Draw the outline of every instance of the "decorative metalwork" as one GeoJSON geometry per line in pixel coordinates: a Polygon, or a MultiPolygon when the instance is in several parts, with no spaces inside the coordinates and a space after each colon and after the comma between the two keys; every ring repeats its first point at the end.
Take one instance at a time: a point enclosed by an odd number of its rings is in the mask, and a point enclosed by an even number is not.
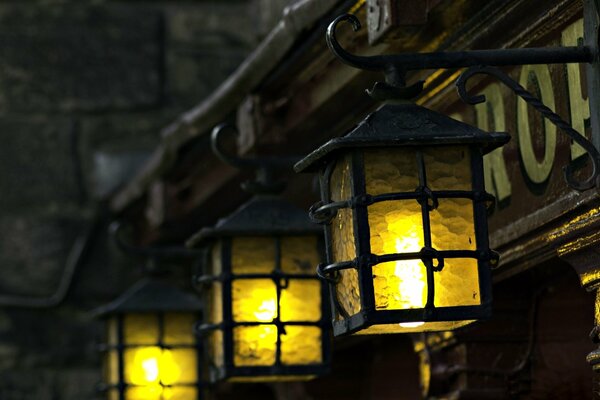
{"type": "Polygon", "coordinates": [[[191,400],[202,399],[202,381],[201,348],[193,333],[194,321],[201,317],[202,304],[198,298],[166,283],[150,279],[144,279],[136,284],[114,301],[97,309],[93,314],[107,320],[107,342],[100,347],[105,356],[105,382],[100,385],[100,390],[106,392],[109,399],[122,400],[151,397],[173,396],[183,399],[191,400]]]}
{"type": "Polygon", "coordinates": [[[379,82],[368,93],[377,100],[406,99],[414,97],[422,91],[422,81],[406,88],[406,75],[407,71],[440,68],[458,68],[471,67],[456,81],[461,98],[470,104],[478,104],[486,99],[482,96],[468,96],[465,85],[469,78],[478,74],[490,75],[497,78],[537,110],[588,152],[592,163],[592,172],[586,180],[578,181],[573,175],[573,166],[567,165],[564,170],[565,180],[572,189],[582,191],[600,186],[600,154],[591,142],[524,88],[501,71],[493,67],[513,65],[565,63],[590,63],[596,58],[589,46],[506,49],[462,51],[452,52],[410,53],[371,56],[367,57],[354,55],[346,51],[337,41],[336,30],[339,23],[348,21],[356,32],[361,26],[357,18],[349,13],[338,17],[328,26],[326,38],[327,43],[332,52],[343,62],[353,67],[366,70],[381,71],[385,73],[385,83],[379,82]]]}
{"type": "MultiPolygon", "coordinates": [[[[491,315],[491,286],[490,269],[498,260],[497,254],[489,249],[486,213],[494,198],[484,191],[482,154],[506,143],[510,137],[504,133],[489,133],[411,103],[385,105],[370,115],[353,130],[343,137],[332,139],[295,165],[296,172],[320,171],[322,200],[311,208],[310,217],[325,227],[328,262],[317,267],[318,275],[330,284],[332,307],[336,314],[333,320],[334,335],[340,335],[363,330],[367,333],[406,332],[425,330],[447,330],[491,315]],[[382,263],[422,263],[426,275],[423,282],[426,299],[423,304],[392,307],[377,299],[385,295],[376,284],[381,278],[382,263]],[[375,253],[373,239],[382,228],[373,222],[377,207],[402,200],[402,207],[414,208],[415,225],[401,229],[407,234],[394,238],[400,242],[416,237],[423,239],[408,251],[375,253]],[[383,157],[389,157],[388,165],[396,151],[404,165],[394,165],[395,170],[406,168],[416,173],[414,187],[407,183],[406,190],[387,190],[376,193],[368,191],[370,174],[377,169],[373,162],[383,157]],[[440,221],[433,230],[432,219],[450,203],[465,208],[465,226],[474,233],[466,243],[433,243],[432,237],[439,234],[440,221]],[[460,160],[460,167],[466,171],[465,180],[440,188],[439,174],[443,167],[436,173],[431,171],[433,158],[430,152],[437,148],[447,154],[454,152],[460,160]],[[469,270],[475,282],[471,282],[474,293],[454,293],[454,300],[448,300],[435,289],[444,278],[448,264],[453,264],[449,269],[458,275],[469,270]],[[342,255],[337,248],[343,235],[337,225],[352,229],[351,238],[355,253],[342,255]],[[333,198],[336,187],[333,176],[347,170],[347,196],[333,198]],[[349,310],[345,297],[349,290],[358,292],[360,304],[349,310]],[[341,275],[351,273],[357,276],[356,288],[348,289],[348,274],[344,283],[341,275]],[[343,211],[349,220],[343,222],[343,211]]],[[[379,174],[378,178],[384,187],[391,184],[379,174]]],[[[400,224],[402,220],[392,221],[393,215],[386,224],[400,224]]],[[[394,174],[389,180],[398,180],[394,174]]],[[[400,270],[408,265],[399,265],[400,270]]]]}
{"type": "Polygon", "coordinates": [[[244,189],[259,194],[227,217],[218,221],[215,227],[203,229],[186,242],[189,247],[208,247],[204,273],[195,279],[209,306],[203,322],[198,325],[197,332],[202,336],[211,381],[226,379],[232,381],[264,381],[309,379],[328,372],[330,360],[329,313],[322,299],[326,299],[327,285],[314,273],[314,268],[322,259],[323,250],[318,227],[312,223],[304,211],[295,207],[274,194],[283,188],[283,183],[275,180],[274,170],[291,166],[296,157],[242,158],[226,154],[221,143],[226,126],[220,124],[212,132],[212,148],[216,155],[225,162],[240,168],[252,168],[257,170],[256,180],[245,184],[244,189]]]}

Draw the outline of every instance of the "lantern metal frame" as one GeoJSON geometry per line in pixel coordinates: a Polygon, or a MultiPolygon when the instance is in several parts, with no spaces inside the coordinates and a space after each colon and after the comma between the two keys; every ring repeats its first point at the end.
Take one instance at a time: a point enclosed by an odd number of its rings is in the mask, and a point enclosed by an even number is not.
{"type": "MultiPolygon", "coordinates": [[[[124,354],[127,349],[143,347],[158,347],[162,349],[174,349],[183,348],[196,350],[197,359],[197,382],[193,384],[160,385],[164,387],[196,387],[198,400],[202,399],[202,391],[204,387],[202,362],[202,349],[200,340],[196,340],[194,345],[183,344],[179,345],[166,344],[163,342],[165,313],[190,313],[202,318],[203,305],[201,301],[193,295],[185,292],[174,286],[152,278],[143,278],[112,302],[96,309],[92,314],[97,318],[105,319],[116,316],[117,326],[117,344],[104,343],[98,347],[101,352],[106,353],[112,350],[116,350],[118,355],[118,384],[101,383],[98,387],[100,391],[106,392],[112,389],[117,389],[120,400],[125,400],[127,388],[134,385],[128,385],[125,381],[125,365],[124,354]],[[158,324],[158,342],[150,344],[126,344],[124,334],[124,315],[134,313],[156,315],[158,324]]],[[[195,328],[190,325],[190,332],[195,328]]]]}
{"type": "Polygon", "coordinates": [[[388,103],[370,115],[344,137],[332,139],[295,165],[296,172],[320,171],[322,200],[310,209],[311,218],[325,226],[328,265],[319,265],[317,269],[319,276],[330,283],[332,308],[341,316],[341,320],[333,319],[334,336],[355,332],[371,325],[408,322],[451,321],[485,318],[491,315],[491,266],[498,262],[498,255],[489,249],[487,225],[486,204],[493,203],[493,198],[484,191],[482,154],[506,143],[511,137],[506,133],[488,133],[413,104],[399,104],[418,95],[423,89],[423,81],[406,86],[406,75],[409,71],[439,68],[469,68],[460,75],[456,83],[459,95],[467,104],[476,104],[485,101],[484,95],[472,96],[467,93],[467,80],[478,74],[490,75],[497,78],[587,151],[592,165],[592,172],[584,181],[574,178],[574,167],[568,164],[564,169],[565,180],[571,188],[581,191],[600,186],[600,154],[593,144],[518,83],[496,67],[510,65],[580,62],[595,63],[599,57],[595,49],[583,45],[571,47],[481,50],[454,52],[412,53],[370,56],[357,56],[346,51],[337,41],[336,30],[341,21],[350,23],[355,31],[360,30],[360,23],[355,16],[346,13],[336,18],[328,27],[326,37],[327,44],[336,57],[344,63],[359,69],[384,72],[386,82],[377,82],[367,93],[374,99],[388,103]],[[424,246],[419,252],[377,255],[371,254],[367,206],[382,201],[414,199],[421,204],[424,246]],[[396,310],[375,310],[372,267],[380,263],[400,260],[421,260],[427,269],[427,300],[424,308],[396,310]],[[372,147],[386,147],[408,146],[417,148],[419,185],[414,191],[372,195],[366,192],[362,150],[372,147]],[[482,147],[479,157],[471,150],[472,191],[433,191],[428,188],[423,157],[419,147],[447,145],[451,144],[472,146],[478,143],[482,147]],[[465,198],[473,200],[476,250],[441,251],[432,248],[429,211],[435,209],[439,198],[465,198]],[[444,258],[465,258],[473,258],[478,261],[481,304],[476,306],[434,307],[433,274],[444,267],[444,258]],[[353,227],[356,259],[337,262],[333,261],[331,221],[338,211],[344,208],[353,209],[353,227]],[[343,310],[336,296],[335,288],[338,271],[357,268],[360,294],[360,311],[352,316],[343,310]],[[329,183],[335,164],[330,158],[341,150],[350,153],[350,184],[352,189],[351,198],[340,201],[331,201],[329,183]]]}
{"type": "Polygon", "coordinates": [[[487,133],[463,123],[413,104],[386,104],[368,117],[344,137],[332,139],[294,166],[297,172],[312,172],[320,170],[321,194],[323,200],[311,206],[310,215],[314,222],[324,225],[328,263],[317,266],[318,275],[330,283],[330,290],[332,307],[343,319],[333,321],[334,336],[352,333],[372,325],[414,322],[433,322],[488,318],[491,314],[491,266],[497,262],[498,255],[489,249],[487,222],[488,207],[493,203],[493,197],[484,191],[483,154],[507,142],[510,137],[504,133],[487,133]],[[368,207],[373,204],[393,200],[416,200],[421,206],[424,247],[418,252],[400,253],[377,255],[371,253],[368,207]],[[401,260],[422,260],[427,272],[427,301],[423,308],[388,310],[376,310],[372,267],[381,263],[401,260]],[[416,149],[416,163],[419,176],[419,185],[414,191],[389,193],[374,195],[367,193],[364,172],[363,149],[374,148],[408,147],[416,149]],[[472,200],[476,250],[438,250],[432,247],[429,213],[437,208],[439,200],[446,198],[459,198],[472,200]],[[442,270],[445,258],[471,258],[477,260],[481,301],[479,305],[439,307],[434,304],[435,288],[433,274],[442,270]],[[433,190],[429,189],[422,148],[447,145],[468,146],[471,170],[471,190],[433,190]],[[352,218],[356,259],[334,262],[331,221],[340,209],[353,209],[352,218]],[[337,272],[352,268],[357,270],[361,304],[359,312],[351,316],[342,307],[336,295],[337,272]],[[331,201],[329,190],[331,175],[335,166],[335,155],[343,150],[349,154],[351,169],[350,178],[351,198],[340,201],[331,201]]]}
{"type": "Polygon", "coordinates": [[[328,286],[315,274],[295,273],[284,273],[281,268],[282,249],[281,248],[281,237],[312,236],[316,238],[317,251],[320,256],[324,254],[323,244],[319,237],[321,229],[311,222],[305,211],[293,206],[275,193],[283,189],[283,183],[274,180],[274,168],[290,167],[299,157],[263,157],[244,159],[226,154],[220,143],[220,137],[228,127],[223,124],[214,128],[212,136],[212,147],[215,154],[226,163],[242,168],[254,168],[257,172],[256,180],[243,183],[243,188],[258,194],[226,218],[220,219],[214,227],[202,229],[185,243],[188,247],[213,246],[216,241],[221,241],[221,273],[217,276],[209,272],[210,260],[203,262],[205,272],[194,279],[199,286],[199,290],[203,291],[205,286],[218,281],[222,286],[222,321],[218,324],[202,323],[197,326],[198,335],[205,336],[216,330],[221,330],[223,334],[223,366],[219,367],[212,365],[208,366],[211,381],[235,378],[276,377],[283,381],[286,377],[293,378],[300,376],[317,376],[325,374],[330,370],[331,354],[329,311],[327,301],[328,286]],[[271,321],[261,322],[238,322],[233,319],[232,281],[239,279],[270,279],[276,284],[277,300],[277,317],[271,321]],[[234,346],[233,329],[239,326],[261,326],[264,325],[276,325],[277,335],[275,364],[268,366],[235,366],[234,361],[234,346]],[[281,293],[291,279],[312,280],[320,282],[321,308],[321,318],[316,321],[297,321],[281,322],[280,317],[280,299],[281,293]],[[255,273],[233,274],[231,261],[232,239],[237,237],[261,237],[273,239],[275,244],[274,269],[269,273],[255,273]],[[281,335],[285,333],[285,326],[317,326],[321,331],[322,363],[306,365],[286,365],[281,362],[281,335]]]}

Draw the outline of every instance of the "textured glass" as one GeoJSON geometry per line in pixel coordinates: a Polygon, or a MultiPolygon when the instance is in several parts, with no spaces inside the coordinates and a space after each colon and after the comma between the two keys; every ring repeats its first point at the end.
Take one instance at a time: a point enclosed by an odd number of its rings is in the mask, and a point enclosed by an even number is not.
{"type": "Polygon", "coordinates": [[[457,198],[453,199],[445,198],[441,198],[437,208],[430,212],[430,218],[432,241],[432,245],[435,249],[442,250],[476,250],[476,245],[474,227],[473,204],[470,199],[457,198]]]}
{"type": "Polygon", "coordinates": [[[469,148],[465,146],[445,146],[429,148],[423,150],[427,177],[427,186],[433,190],[472,190],[471,163],[469,148]]]}
{"type": "Polygon", "coordinates": [[[232,239],[231,261],[233,274],[264,273],[269,273],[273,271],[275,267],[276,254],[275,247],[275,240],[271,238],[259,237],[238,237],[232,239]]]}
{"type": "Polygon", "coordinates": [[[404,333],[432,332],[453,330],[469,324],[476,321],[472,320],[466,320],[462,321],[453,321],[431,322],[411,322],[399,324],[399,323],[377,325],[373,325],[365,329],[356,332],[356,334],[381,334],[404,333]]]}
{"type": "Polygon", "coordinates": [[[476,305],[480,305],[480,296],[477,260],[471,258],[459,259],[452,259],[448,258],[444,260],[445,265],[442,271],[434,273],[434,281],[436,290],[435,294],[434,303],[437,307],[455,306],[476,305]]]}
{"type": "Polygon", "coordinates": [[[222,321],[223,317],[223,303],[222,284],[219,282],[213,282],[211,289],[211,300],[209,303],[210,307],[208,311],[209,313],[209,321],[212,323],[218,323],[222,321]]]}
{"type": "Polygon", "coordinates": [[[166,385],[191,384],[195,383],[197,380],[197,365],[196,348],[175,348],[170,350],[163,350],[161,369],[161,382],[166,385]]]}
{"type": "Polygon", "coordinates": [[[313,280],[308,280],[290,279],[287,288],[281,290],[280,309],[281,314],[280,318],[282,322],[295,321],[319,321],[321,318],[321,285],[319,281],[313,280]]]}
{"type": "Polygon", "coordinates": [[[366,187],[367,193],[373,195],[384,194],[396,192],[413,192],[419,185],[419,177],[416,160],[416,151],[412,149],[403,149],[394,148],[390,149],[372,149],[364,151],[364,163],[366,187]]]}
{"type": "Polygon", "coordinates": [[[223,332],[220,330],[214,330],[209,334],[208,338],[209,346],[208,350],[209,352],[209,356],[215,366],[220,367],[224,365],[223,342],[223,332]]]}
{"type": "Polygon", "coordinates": [[[163,340],[166,345],[191,345],[195,344],[194,326],[199,317],[192,313],[168,313],[164,315],[164,333],[163,340]]]}
{"type": "Polygon", "coordinates": [[[256,326],[238,326],[233,329],[234,349],[234,366],[269,366],[275,364],[276,353],[277,329],[275,325],[258,325],[256,326]]]}
{"type": "MultiPolygon", "coordinates": [[[[351,209],[344,208],[339,210],[331,223],[331,228],[333,260],[336,262],[343,261],[350,261],[356,259],[356,251],[354,239],[353,214],[351,209]]],[[[360,311],[360,297],[357,271],[353,269],[347,269],[339,271],[339,280],[336,286],[336,293],[339,304],[349,315],[354,315],[360,311]]],[[[330,180],[330,196],[332,201],[349,200],[352,196],[350,172],[350,166],[347,158],[343,160],[339,160],[332,173],[330,180]]]]}
{"type": "Polygon", "coordinates": [[[300,236],[296,237],[281,237],[281,269],[284,273],[295,274],[315,274],[315,270],[321,259],[317,245],[317,236],[300,236]]]}
{"type": "Polygon", "coordinates": [[[159,342],[159,333],[158,316],[154,314],[127,314],[123,316],[124,330],[124,344],[147,345],[153,345],[159,342]]]}
{"type": "Polygon", "coordinates": [[[148,387],[132,387],[126,389],[126,400],[197,400],[197,389],[194,387],[162,387],[159,385],[148,387]]]}
{"type": "Polygon", "coordinates": [[[105,378],[107,383],[112,385],[113,384],[117,384],[119,380],[119,369],[118,354],[117,350],[109,350],[105,355],[104,362],[105,378]]]}
{"type": "Polygon", "coordinates": [[[272,279],[239,279],[232,281],[232,307],[233,319],[237,322],[269,322],[277,317],[277,288],[272,279]]]}
{"type": "Polygon", "coordinates": [[[281,335],[281,360],[283,364],[291,365],[296,364],[306,365],[307,364],[313,364],[322,362],[322,352],[321,329],[317,327],[305,326],[286,326],[286,334],[281,335]]]}
{"type": "MultiPolygon", "coordinates": [[[[370,231],[371,252],[377,255],[401,253],[419,252],[424,245],[421,206],[414,200],[403,200],[401,201],[387,201],[374,204],[368,207],[368,216],[370,231]]],[[[377,309],[398,309],[421,308],[425,305],[427,293],[426,276],[426,270],[419,259],[415,260],[406,260],[383,263],[373,266],[373,279],[375,295],[375,304],[377,309]]]]}

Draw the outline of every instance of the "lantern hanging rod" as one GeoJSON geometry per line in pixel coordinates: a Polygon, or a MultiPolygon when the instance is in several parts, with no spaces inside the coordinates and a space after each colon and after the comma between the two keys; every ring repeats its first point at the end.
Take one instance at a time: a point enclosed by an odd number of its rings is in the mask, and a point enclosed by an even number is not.
{"type": "Polygon", "coordinates": [[[279,180],[275,179],[275,172],[284,168],[291,170],[293,165],[301,159],[301,156],[250,156],[242,158],[236,155],[228,154],[224,149],[222,143],[223,136],[227,132],[235,133],[239,137],[239,131],[232,125],[223,123],[214,127],[211,136],[211,147],[214,154],[223,162],[241,170],[251,169],[255,171],[256,176],[254,181],[247,181],[242,184],[242,188],[248,192],[260,194],[273,193],[279,193],[284,189],[285,183],[279,180]]]}
{"type": "Polygon", "coordinates": [[[162,259],[185,258],[194,258],[204,255],[203,251],[189,249],[183,246],[138,246],[130,244],[123,240],[122,236],[123,224],[119,221],[113,221],[109,227],[109,233],[117,247],[124,253],[132,255],[155,260],[162,259]]]}
{"type": "Polygon", "coordinates": [[[359,20],[352,14],[344,14],[333,20],[327,28],[326,41],[331,51],[343,62],[353,67],[366,70],[381,71],[385,73],[387,83],[391,85],[404,85],[404,75],[407,71],[416,70],[446,68],[461,68],[479,65],[500,66],[535,64],[574,63],[591,63],[594,59],[594,55],[588,46],[530,48],[478,50],[447,52],[409,53],[388,55],[358,56],[347,52],[337,41],[336,31],[339,23],[346,21],[352,25],[354,31],[358,31],[361,27],[359,20]]]}
{"type": "Polygon", "coordinates": [[[377,100],[408,99],[416,96],[423,90],[423,82],[418,82],[406,88],[406,71],[442,68],[468,68],[456,81],[458,93],[462,100],[471,105],[485,102],[485,96],[481,95],[472,96],[467,93],[466,82],[475,75],[489,75],[495,77],[544,116],[561,131],[586,150],[591,160],[592,170],[587,178],[580,180],[574,177],[574,167],[570,164],[563,168],[565,180],[572,189],[583,191],[595,187],[600,189],[600,153],[593,144],[539,99],[505,73],[496,67],[512,65],[566,63],[590,63],[598,59],[589,46],[537,48],[503,49],[448,52],[410,53],[389,55],[359,56],[347,52],[337,41],[336,32],[339,23],[346,21],[352,25],[354,31],[358,31],[361,26],[359,21],[354,15],[344,14],[333,20],[327,28],[326,40],[330,49],[342,62],[353,67],[366,70],[381,71],[385,73],[385,83],[377,82],[372,90],[367,90],[368,94],[377,100]]]}

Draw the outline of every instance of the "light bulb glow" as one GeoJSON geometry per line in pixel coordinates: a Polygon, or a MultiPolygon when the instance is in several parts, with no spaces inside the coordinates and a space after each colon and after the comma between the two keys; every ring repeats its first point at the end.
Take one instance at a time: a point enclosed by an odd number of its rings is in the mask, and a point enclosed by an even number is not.
{"type": "Polygon", "coordinates": [[[257,308],[254,314],[257,320],[261,322],[269,322],[273,320],[277,315],[277,311],[276,300],[273,298],[269,299],[264,299],[257,308]]]}
{"type": "Polygon", "coordinates": [[[158,360],[155,358],[149,358],[142,361],[141,364],[144,376],[144,379],[148,382],[153,382],[157,380],[159,375],[158,360]]]}

